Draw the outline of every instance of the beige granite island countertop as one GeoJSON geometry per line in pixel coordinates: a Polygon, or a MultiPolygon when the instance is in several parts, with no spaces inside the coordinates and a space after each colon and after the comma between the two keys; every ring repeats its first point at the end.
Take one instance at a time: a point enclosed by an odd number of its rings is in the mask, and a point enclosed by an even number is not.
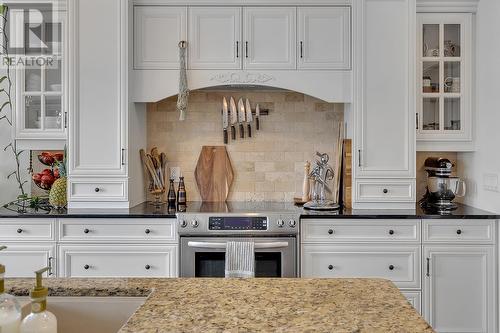
{"type": "MultiPolygon", "coordinates": [[[[424,319],[418,314],[392,282],[381,279],[216,279],[55,279],[45,279],[50,296],[148,296],[147,300],[133,315],[121,329],[120,333],[156,332],[342,332],[364,332],[405,333],[434,332],[424,319]]],[[[34,284],[32,279],[7,279],[6,283],[7,291],[18,296],[27,295],[29,288],[34,284]]]]}

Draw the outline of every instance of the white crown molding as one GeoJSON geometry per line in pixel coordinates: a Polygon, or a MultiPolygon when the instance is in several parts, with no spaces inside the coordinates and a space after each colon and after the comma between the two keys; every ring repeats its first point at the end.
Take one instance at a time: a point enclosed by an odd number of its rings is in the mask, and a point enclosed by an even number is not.
{"type": "Polygon", "coordinates": [[[448,12],[463,13],[473,13],[477,12],[479,0],[417,0],[416,4],[417,8],[417,12],[448,12]]]}
{"type": "Polygon", "coordinates": [[[201,5],[212,5],[235,6],[253,6],[257,5],[262,6],[271,6],[275,5],[286,6],[304,6],[327,5],[331,6],[340,5],[351,5],[353,0],[132,0],[133,5],[173,5],[178,6],[201,5]]]}

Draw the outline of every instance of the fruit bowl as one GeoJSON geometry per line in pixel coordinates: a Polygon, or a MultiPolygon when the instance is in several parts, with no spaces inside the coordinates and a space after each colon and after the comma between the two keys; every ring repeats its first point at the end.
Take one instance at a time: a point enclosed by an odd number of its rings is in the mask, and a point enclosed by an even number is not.
{"type": "Polygon", "coordinates": [[[62,161],[63,159],[63,155],[62,153],[58,153],[42,152],[42,153],[38,155],[38,159],[40,162],[41,163],[47,166],[53,166],[56,161],[62,161]]]}
{"type": "Polygon", "coordinates": [[[53,183],[59,178],[58,170],[44,169],[42,172],[33,174],[32,177],[33,182],[41,189],[49,191],[52,187],[53,183]]]}

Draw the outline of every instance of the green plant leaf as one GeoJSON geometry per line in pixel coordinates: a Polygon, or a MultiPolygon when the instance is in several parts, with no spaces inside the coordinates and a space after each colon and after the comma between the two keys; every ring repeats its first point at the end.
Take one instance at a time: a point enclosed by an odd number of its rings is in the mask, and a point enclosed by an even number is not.
{"type": "Polygon", "coordinates": [[[11,105],[11,103],[9,99],[8,101],[4,102],[0,107],[0,112],[2,111],[5,106],[10,105],[11,105]]]}
{"type": "Polygon", "coordinates": [[[16,171],[13,172],[7,175],[7,179],[10,179],[10,177],[16,174],[16,171]]]}
{"type": "Polygon", "coordinates": [[[12,142],[10,143],[6,146],[5,145],[4,151],[8,151],[6,150],[10,147],[12,147],[12,142]]]}
{"type": "Polygon", "coordinates": [[[5,74],[4,76],[0,77],[0,84],[5,80],[8,78],[5,74]]]}

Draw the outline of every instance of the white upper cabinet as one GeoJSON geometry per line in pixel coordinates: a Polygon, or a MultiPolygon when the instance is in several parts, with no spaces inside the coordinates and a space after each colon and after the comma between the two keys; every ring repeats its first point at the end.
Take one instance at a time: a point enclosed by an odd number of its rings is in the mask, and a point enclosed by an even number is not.
{"type": "Polygon", "coordinates": [[[187,8],[183,7],[155,6],[134,6],[134,69],[175,69],[179,68],[179,60],[178,43],[182,40],[186,40],[187,8]]]}
{"type": "Polygon", "coordinates": [[[471,113],[472,89],[471,57],[472,49],[471,37],[472,31],[472,13],[419,13],[417,28],[417,134],[417,146],[418,150],[437,151],[465,151],[473,149],[472,134],[472,117],[471,113]]]}
{"type": "Polygon", "coordinates": [[[240,69],[242,56],[241,41],[241,7],[190,7],[189,12],[189,69],[240,69]]]}
{"type": "Polygon", "coordinates": [[[355,69],[356,94],[355,107],[360,109],[354,113],[356,126],[355,131],[356,139],[355,144],[356,178],[412,178],[415,174],[415,131],[414,84],[415,16],[416,10],[414,0],[363,0],[357,17],[360,28],[355,37],[358,57],[355,69]]]}
{"type": "Polygon", "coordinates": [[[243,9],[244,23],[243,33],[244,69],[296,69],[296,7],[245,7],[243,9]]]}
{"type": "Polygon", "coordinates": [[[299,56],[298,69],[350,69],[350,7],[298,7],[298,50],[299,56]]]}
{"type": "Polygon", "coordinates": [[[70,184],[77,177],[85,177],[126,176],[127,172],[125,160],[127,125],[126,113],[127,109],[127,22],[127,4],[121,0],[71,0],[69,4],[70,22],[70,82],[71,92],[69,144],[69,164],[70,184]]]}

